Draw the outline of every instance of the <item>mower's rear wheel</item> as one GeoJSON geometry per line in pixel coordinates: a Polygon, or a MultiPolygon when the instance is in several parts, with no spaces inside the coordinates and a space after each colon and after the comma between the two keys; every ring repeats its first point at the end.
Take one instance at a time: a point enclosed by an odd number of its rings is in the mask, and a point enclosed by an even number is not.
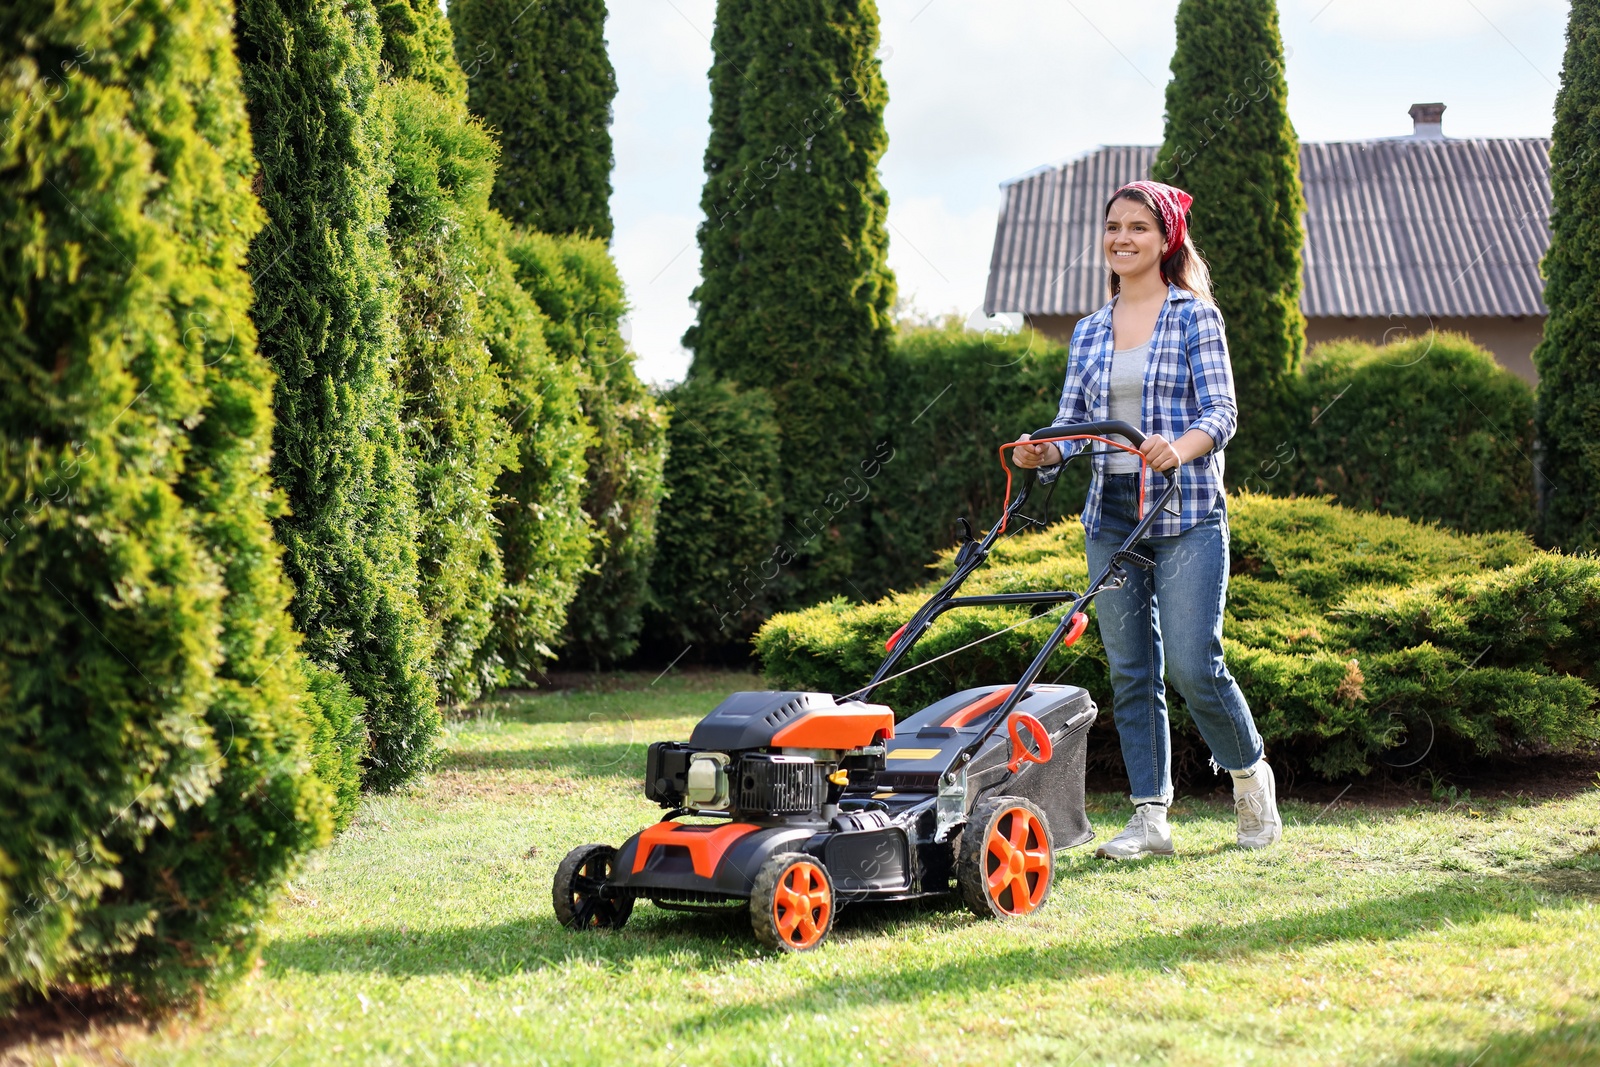
{"type": "Polygon", "coordinates": [[[631,914],[634,901],[630,898],[609,898],[602,896],[602,889],[612,876],[617,849],[605,844],[590,844],[573,849],[558,866],[553,885],[553,902],[556,918],[569,929],[617,929],[624,926],[631,914]]]}
{"type": "Polygon", "coordinates": [[[957,864],[957,880],[964,902],[977,916],[1007,918],[1029,914],[1043,905],[1048,897],[1053,877],[1053,846],[1046,816],[1034,803],[1023,798],[1000,796],[978,802],[962,831],[957,864]]]}
{"type": "Polygon", "coordinates": [[[768,948],[787,952],[806,951],[819,945],[831,930],[836,904],[832,879],[821,862],[805,853],[780,853],[769,858],[758,871],[749,904],[751,922],[756,938],[768,948]]]}

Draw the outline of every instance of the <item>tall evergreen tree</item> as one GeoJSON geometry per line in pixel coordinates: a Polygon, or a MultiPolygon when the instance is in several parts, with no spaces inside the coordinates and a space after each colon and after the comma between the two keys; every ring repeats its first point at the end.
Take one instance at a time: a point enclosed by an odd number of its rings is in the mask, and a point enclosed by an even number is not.
{"type": "Polygon", "coordinates": [[[1536,423],[1543,454],[1539,467],[1544,508],[1542,531],[1547,542],[1570,551],[1600,551],[1600,171],[1596,164],[1600,157],[1600,1],[1572,0],[1561,84],[1557,97],[1551,154],[1553,195],[1552,241],[1543,263],[1546,285],[1544,297],[1550,313],[1534,359],[1539,375],[1536,423]]]}
{"type": "Polygon", "coordinates": [[[458,59],[469,78],[469,106],[497,135],[501,150],[492,204],[511,221],[545,233],[590,235],[609,242],[613,231],[609,205],[613,159],[610,125],[616,82],[604,39],[605,0],[558,0],[531,4],[523,0],[454,0],[449,9],[458,59]]]}
{"type": "Polygon", "coordinates": [[[690,373],[772,390],[783,434],[780,483],[771,494],[781,501],[782,531],[798,561],[784,576],[801,598],[848,592],[860,520],[848,515],[847,480],[870,460],[874,399],[881,395],[892,328],[893,278],[885,263],[887,198],[875,168],[888,143],[882,120],[887,94],[877,58],[878,17],[872,0],[719,0],[710,74],[712,109],[701,226],[702,282],[694,292],[699,318],[683,340],[695,355],[690,373]]]}
{"type": "Polygon", "coordinates": [[[381,40],[370,0],[242,0],[237,21],[239,54],[261,175],[260,197],[268,222],[251,246],[256,298],[252,310],[262,352],[277,370],[273,471],[290,507],[274,524],[296,592],[292,607],[312,661],[340,672],[364,701],[373,781],[392,784],[418,765],[408,754],[427,751],[438,724],[435,683],[427,671],[428,633],[417,595],[415,490],[401,435],[399,394],[395,376],[395,278],[383,228],[388,206],[387,122],[379,93],[378,60],[381,40]]]}
{"type": "Polygon", "coordinates": [[[563,658],[585,666],[608,665],[631,655],[637,644],[655,546],[657,510],[662,496],[667,421],[665,412],[639,378],[618,324],[626,309],[621,279],[606,246],[597,239],[523,232],[512,250],[520,281],[544,311],[546,343],[577,382],[584,415],[594,433],[588,452],[583,507],[596,526],[588,571],[568,611],[563,658]]]}
{"type": "Polygon", "coordinates": [[[584,378],[568,360],[545,345],[554,325],[520,282],[529,275],[529,263],[537,259],[528,247],[550,239],[514,228],[494,212],[485,213],[494,230],[494,254],[484,261],[492,269],[484,284],[490,318],[490,348],[505,385],[502,415],[517,443],[517,460],[497,482],[499,542],[505,569],[504,587],[495,607],[493,627],[477,656],[477,671],[485,681],[526,683],[548,666],[592,552],[593,528],[581,504],[585,495],[585,453],[593,444],[593,433],[582,412],[579,391],[584,378]]]}
{"type": "Polygon", "coordinates": [[[308,765],[307,690],[270,519],[282,508],[269,480],[272,371],[256,351],[245,257],[263,219],[250,190],[255,169],[231,32],[232,6],[195,0],[90,0],[70,5],[10,5],[0,15],[0,110],[7,128],[0,154],[0,265],[9,298],[0,306],[0,481],[11,522],[0,558],[0,587],[7,602],[0,642],[0,849],[9,859],[0,993],[19,982],[45,987],[69,967],[78,977],[124,976],[158,996],[180,995],[249,963],[261,917],[294,859],[327,835],[327,795],[308,765]]]}
{"type": "Polygon", "coordinates": [[[615,82],[603,34],[606,14],[604,0],[574,0],[530,6],[520,0],[457,0],[449,9],[459,61],[467,73],[469,106],[497,135],[501,149],[492,203],[509,219],[532,232],[517,239],[518,279],[539,303],[547,319],[546,341],[571,374],[579,377],[583,413],[593,431],[582,507],[596,525],[589,570],[569,609],[565,656],[583,664],[605,664],[628,656],[635,646],[654,546],[655,512],[661,497],[665,420],[653,397],[638,378],[618,326],[626,307],[620,279],[604,243],[612,234],[609,204],[612,152],[609,125],[615,82]]]}
{"type": "Polygon", "coordinates": [[[1229,482],[1242,482],[1291,434],[1294,374],[1305,348],[1305,322],[1300,307],[1303,196],[1299,178],[1298,141],[1288,116],[1282,45],[1275,0],[1181,0],[1176,17],[1176,45],[1166,97],[1165,138],[1152,173],[1155,179],[1182,187],[1194,196],[1190,230],[1211,268],[1216,301],[1225,317],[1241,415],[1237,436],[1227,449],[1229,482]]]}
{"type": "MultiPolygon", "coordinates": [[[[454,55],[449,22],[432,0],[392,0],[379,9],[394,126],[388,231],[400,281],[401,378],[406,390],[405,431],[414,461],[420,505],[422,600],[439,633],[434,662],[443,692],[452,699],[470,700],[510,669],[499,625],[511,614],[524,613],[559,627],[588,552],[588,524],[570,491],[581,484],[583,450],[589,440],[574,398],[577,378],[552,360],[544,345],[538,309],[519,285],[506,249],[513,238],[508,223],[489,206],[496,148],[488,132],[466,107],[466,79],[454,55]]],[[[529,634],[512,654],[544,656],[548,644],[529,634]]]]}

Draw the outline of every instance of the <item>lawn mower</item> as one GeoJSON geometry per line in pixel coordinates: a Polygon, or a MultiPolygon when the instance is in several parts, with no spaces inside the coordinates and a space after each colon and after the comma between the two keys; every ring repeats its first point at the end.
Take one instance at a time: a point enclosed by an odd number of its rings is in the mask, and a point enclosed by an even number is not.
{"type": "MultiPolygon", "coordinates": [[[[1007,443],[1000,448],[1008,500],[1001,519],[980,542],[963,519],[951,577],[886,641],[886,657],[863,688],[842,696],[815,692],[737,692],[727,697],[696,725],[687,743],[660,740],[647,747],[644,794],[667,810],[660,820],[617,847],[597,843],[576,848],[558,865],[552,898],[558,920],[573,929],[621,928],[641,898],[667,909],[713,911],[746,908],[757,940],[780,952],[811,950],[827,937],[842,905],[859,901],[901,901],[956,893],[980,917],[1028,915],[1047,902],[1056,852],[1094,837],[1084,809],[1085,745],[1098,709],[1083,688],[1036,683],[1051,653],[1078,640],[1089,622],[1083,610],[1099,592],[1123,584],[1130,568],[1153,566],[1134,550],[1161,509],[1175,509],[1178,490],[1175,469],[1154,507],[1142,508],[1148,467],[1141,465],[1141,521],[1086,590],[956,595],[1003,535],[1036,521],[1020,516],[1036,477],[1031,469],[1013,498],[1007,443]],[[1045,607],[1039,618],[1071,605],[1014,684],[981,686],[954,693],[898,722],[892,708],[870,700],[877,687],[935,660],[895,673],[894,668],[945,610],[995,605],[1045,607]]],[[[1124,422],[1049,426],[1031,435],[1034,441],[1093,441],[1137,455],[1144,435],[1124,422]]]]}

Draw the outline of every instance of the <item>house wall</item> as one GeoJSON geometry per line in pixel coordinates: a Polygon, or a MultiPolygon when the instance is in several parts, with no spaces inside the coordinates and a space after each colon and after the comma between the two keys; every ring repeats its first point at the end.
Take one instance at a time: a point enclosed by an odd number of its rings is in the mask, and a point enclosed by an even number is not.
{"type": "MultiPolygon", "coordinates": [[[[1493,354],[1498,362],[1533,386],[1537,386],[1537,376],[1530,356],[1542,337],[1543,316],[1442,318],[1430,321],[1427,317],[1382,319],[1374,318],[1313,318],[1307,320],[1308,346],[1331,340],[1353,338],[1377,344],[1406,339],[1410,336],[1424,334],[1431,328],[1441,331],[1464,333],[1493,354]]],[[[1066,345],[1080,316],[1039,315],[1028,317],[1029,324],[1047,336],[1066,345]]]]}

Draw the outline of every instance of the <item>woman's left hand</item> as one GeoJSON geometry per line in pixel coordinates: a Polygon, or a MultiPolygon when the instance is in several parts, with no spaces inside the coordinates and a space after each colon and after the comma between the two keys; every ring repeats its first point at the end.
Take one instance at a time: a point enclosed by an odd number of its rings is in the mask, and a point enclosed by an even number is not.
{"type": "Polygon", "coordinates": [[[1140,447],[1141,452],[1152,469],[1159,473],[1181,465],[1182,459],[1174,445],[1158,434],[1151,434],[1145,438],[1140,447]]]}

